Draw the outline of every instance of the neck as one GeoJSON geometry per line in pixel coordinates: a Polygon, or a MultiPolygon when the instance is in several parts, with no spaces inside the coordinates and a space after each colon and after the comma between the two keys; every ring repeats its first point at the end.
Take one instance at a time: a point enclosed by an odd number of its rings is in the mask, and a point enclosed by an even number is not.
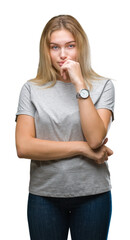
{"type": "Polygon", "coordinates": [[[71,81],[70,80],[58,79],[58,80],[63,82],[70,83],[71,81]]]}

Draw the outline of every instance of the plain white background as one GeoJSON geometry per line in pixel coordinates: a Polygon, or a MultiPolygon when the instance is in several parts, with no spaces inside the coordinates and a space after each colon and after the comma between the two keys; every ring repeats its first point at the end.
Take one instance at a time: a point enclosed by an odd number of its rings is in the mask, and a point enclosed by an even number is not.
{"type": "Polygon", "coordinates": [[[130,129],[130,119],[129,109],[130,87],[129,62],[130,56],[130,45],[129,24],[130,20],[129,7],[129,1],[125,0],[95,0],[75,1],[67,0],[63,1],[25,0],[20,1],[18,0],[4,0],[0,7],[0,72],[0,110],[1,114],[0,121],[1,150],[0,169],[0,239],[5,240],[11,239],[16,240],[29,240],[28,228],[26,214],[27,197],[28,193],[29,171],[30,160],[22,159],[17,158],[15,147],[15,117],[20,89],[25,82],[36,76],[39,54],[39,42],[42,31],[47,21],[52,17],[59,14],[70,14],[77,18],[88,35],[91,49],[92,65],[93,69],[100,74],[113,79],[116,91],[115,120],[112,125],[108,135],[109,139],[108,146],[113,149],[114,154],[109,160],[109,166],[111,171],[113,203],[113,211],[109,235],[109,240],[126,240],[130,239],[129,214],[130,216],[130,158],[129,153],[130,143],[129,139],[130,129]]]}

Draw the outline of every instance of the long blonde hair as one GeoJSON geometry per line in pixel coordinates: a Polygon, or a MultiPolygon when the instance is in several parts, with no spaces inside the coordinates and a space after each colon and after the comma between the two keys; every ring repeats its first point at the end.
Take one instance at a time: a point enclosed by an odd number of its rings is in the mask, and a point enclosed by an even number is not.
{"type": "Polygon", "coordinates": [[[83,77],[86,82],[88,86],[91,86],[91,80],[99,79],[103,78],[103,77],[99,75],[93,70],[91,66],[90,51],[89,43],[88,38],[85,32],[79,22],[73,17],[69,15],[58,15],[49,20],[44,29],[43,30],[40,41],[40,49],[39,64],[37,74],[35,78],[31,80],[39,85],[44,85],[45,83],[52,82],[51,86],[52,86],[56,83],[57,77],[57,73],[56,69],[52,66],[49,51],[49,47],[50,39],[52,32],[62,29],[66,29],[70,31],[74,37],[75,38],[78,49],[78,60],[80,64],[83,77]]]}

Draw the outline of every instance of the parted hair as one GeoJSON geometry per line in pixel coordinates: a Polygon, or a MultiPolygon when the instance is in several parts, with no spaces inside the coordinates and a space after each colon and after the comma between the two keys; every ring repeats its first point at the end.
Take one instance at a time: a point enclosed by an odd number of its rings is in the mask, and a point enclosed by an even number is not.
{"type": "Polygon", "coordinates": [[[59,15],[50,19],[45,26],[42,33],[40,41],[39,58],[39,63],[36,77],[35,78],[30,81],[32,81],[39,85],[43,85],[49,82],[53,83],[49,86],[53,86],[56,82],[58,75],[57,71],[53,66],[51,62],[50,53],[49,55],[50,45],[50,39],[52,32],[63,29],[65,29],[71,32],[75,39],[77,45],[78,53],[78,61],[79,61],[83,77],[86,82],[87,85],[91,87],[91,80],[102,79],[103,77],[99,75],[92,69],[91,65],[90,48],[88,38],[85,32],[80,24],[73,16],[69,15],[59,15]]]}

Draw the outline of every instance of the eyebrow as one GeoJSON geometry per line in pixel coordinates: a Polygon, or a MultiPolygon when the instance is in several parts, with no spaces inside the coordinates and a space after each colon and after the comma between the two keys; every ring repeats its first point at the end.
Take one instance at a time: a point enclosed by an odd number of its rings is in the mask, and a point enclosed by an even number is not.
{"type": "MultiPolygon", "coordinates": [[[[65,43],[66,44],[72,43],[77,41],[70,41],[65,43]]],[[[60,45],[58,43],[50,42],[50,44],[60,45]]]]}

